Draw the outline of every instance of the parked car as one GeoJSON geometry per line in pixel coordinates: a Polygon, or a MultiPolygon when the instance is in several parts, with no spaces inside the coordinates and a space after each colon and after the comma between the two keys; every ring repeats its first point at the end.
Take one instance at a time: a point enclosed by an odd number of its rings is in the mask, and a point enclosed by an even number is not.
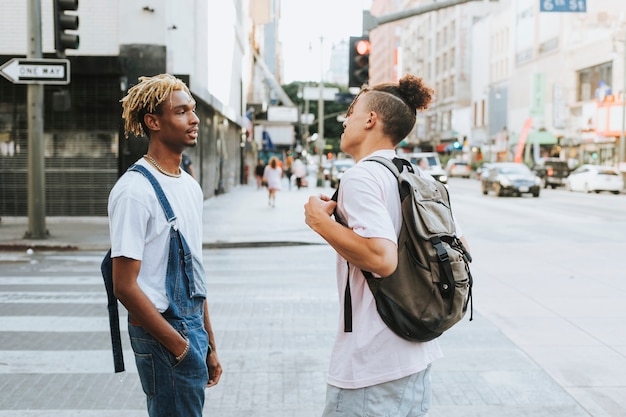
{"type": "Polygon", "coordinates": [[[595,192],[598,193],[602,191],[609,191],[615,194],[619,194],[624,188],[622,173],[614,168],[605,166],[585,164],[574,170],[566,179],[566,188],[571,191],[595,192]]]}
{"type": "Polygon", "coordinates": [[[342,177],[346,170],[350,168],[355,165],[355,161],[351,157],[346,159],[338,159],[333,161],[330,170],[330,177],[329,175],[330,183],[330,187],[337,188],[342,177]]]}
{"type": "Polygon", "coordinates": [[[435,152],[417,152],[404,154],[399,155],[400,157],[408,160],[414,165],[420,167],[420,160],[424,159],[428,162],[428,166],[424,169],[422,168],[424,171],[434,177],[435,179],[444,184],[447,184],[448,178],[446,171],[442,167],[439,158],[438,154],[435,152]]]}
{"type": "Polygon", "coordinates": [[[457,177],[470,178],[471,171],[471,167],[467,162],[456,159],[450,159],[446,165],[446,171],[449,178],[453,177],[457,177]]]}
{"type": "Polygon", "coordinates": [[[510,162],[492,163],[487,171],[482,174],[481,179],[482,191],[485,196],[491,191],[494,191],[497,196],[512,195],[520,196],[523,194],[529,193],[536,197],[540,197],[541,181],[525,164],[510,162]]]}
{"type": "Polygon", "coordinates": [[[569,174],[570,170],[567,162],[557,158],[546,158],[533,167],[533,172],[542,179],[543,186],[546,188],[549,186],[553,188],[564,185],[569,174]]]}

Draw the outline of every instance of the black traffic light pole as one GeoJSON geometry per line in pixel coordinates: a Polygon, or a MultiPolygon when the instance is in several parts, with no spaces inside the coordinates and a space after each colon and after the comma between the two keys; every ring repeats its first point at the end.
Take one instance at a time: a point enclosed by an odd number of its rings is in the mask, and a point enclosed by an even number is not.
{"type": "Polygon", "coordinates": [[[352,88],[353,87],[360,88],[369,81],[369,66],[370,44],[368,35],[361,37],[350,37],[349,46],[349,70],[348,87],[352,88]]]}
{"type": "Polygon", "coordinates": [[[55,47],[58,58],[65,58],[65,49],[78,49],[79,45],[79,35],[65,32],[68,30],[75,31],[79,26],[79,17],[75,14],[67,14],[66,11],[74,11],[78,10],[78,0],[53,0],[54,12],[54,21],[55,47]]]}
{"type": "MultiPolygon", "coordinates": [[[[474,1],[485,1],[483,0],[449,0],[445,1],[435,2],[431,4],[411,9],[404,10],[380,16],[372,16],[369,10],[363,10],[363,32],[365,36],[372,30],[380,25],[393,22],[418,15],[442,9],[474,1]]],[[[490,1],[499,1],[497,0],[487,0],[490,1]]]]}
{"type": "MultiPolygon", "coordinates": [[[[34,82],[27,85],[28,153],[28,228],[23,238],[32,239],[44,239],[50,236],[46,226],[46,202],[45,163],[43,126],[44,100],[44,85],[40,82],[34,82]]],[[[78,0],[53,0],[54,12],[54,25],[55,47],[59,58],[65,58],[65,49],[78,49],[79,39],[78,35],[64,32],[68,30],[78,30],[78,15],[65,14],[65,10],[76,11],[78,7],[78,0]]],[[[42,37],[41,0],[28,0],[27,7],[28,50],[27,58],[42,59],[42,37]]]]}
{"type": "MultiPolygon", "coordinates": [[[[43,122],[44,88],[43,84],[29,84],[27,88],[28,138],[28,229],[23,237],[34,239],[43,239],[49,236],[45,221],[45,165],[43,133],[43,122]]],[[[28,58],[42,58],[41,23],[41,0],[28,0],[28,58]]]]}

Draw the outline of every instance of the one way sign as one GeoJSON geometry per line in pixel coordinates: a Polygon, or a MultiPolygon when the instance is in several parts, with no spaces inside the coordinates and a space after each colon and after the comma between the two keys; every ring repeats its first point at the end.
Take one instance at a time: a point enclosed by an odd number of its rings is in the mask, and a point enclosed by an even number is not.
{"type": "Polygon", "coordinates": [[[15,84],[69,84],[70,80],[70,62],[66,59],[48,59],[26,58],[14,58],[0,66],[0,74],[10,81],[15,84]]]}

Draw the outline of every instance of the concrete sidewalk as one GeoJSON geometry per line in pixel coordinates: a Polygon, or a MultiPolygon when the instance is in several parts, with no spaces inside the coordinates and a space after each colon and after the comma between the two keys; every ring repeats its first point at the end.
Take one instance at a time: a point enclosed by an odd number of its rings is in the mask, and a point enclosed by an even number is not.
{"type": "MultiPolygon", "coordinates": [[[[335,191],[329,187],[319,188],[313,186],[298,190],[294,185],[290,191],[284,179],[283,189],[277,195],[275,207],[268,206],[267,189],[258,189],[253,185],[240,186],[230,192],[205,200],[204,207],[203,243],[205,248],[226,247],[308,244],[323,244],[323,240],[308,228],[304,222],[304,204],[311,194],[324,194],[331,195],[335,191]]],[[[108,217],[46,217],[46,226],[50,236],[44,239],[30,239],[25,237],[28,228],[28,217],[3,217],[0,222],[0,250],[64,250],[107,251],[109,244],[108,217]]]]}

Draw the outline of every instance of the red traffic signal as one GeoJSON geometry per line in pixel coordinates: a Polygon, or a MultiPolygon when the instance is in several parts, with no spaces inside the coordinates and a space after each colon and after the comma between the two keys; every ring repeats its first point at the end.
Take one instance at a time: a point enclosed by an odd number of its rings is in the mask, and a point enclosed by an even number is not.
{"type": "Polygon", "coordinates": [[[359,55],[369,55],[371,47],[371,45],[368,39],[360,39],[356,42],[355,47],[356,53],[359,55]]]}

